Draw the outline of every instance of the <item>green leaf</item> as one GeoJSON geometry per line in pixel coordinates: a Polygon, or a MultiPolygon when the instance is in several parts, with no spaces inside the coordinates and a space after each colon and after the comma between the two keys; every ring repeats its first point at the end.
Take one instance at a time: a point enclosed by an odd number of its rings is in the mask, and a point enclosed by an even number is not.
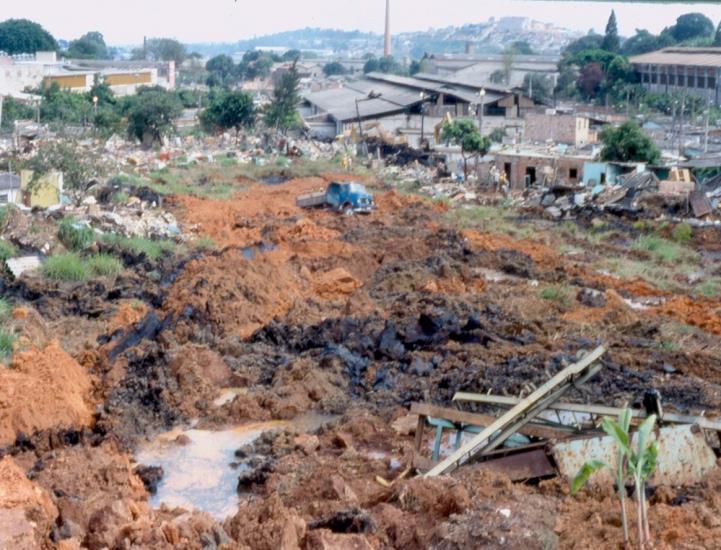
{"type": "Polygon", "coordinates": [[[623,428],[616,422],[610,418],[606,417],[603,420],[602,427],[604,431],[616,441],[620,449],[624,454],[631,455],[630,442],[628,432],[623,430],[623,428]]]}
{"type": "Polygon", "coordinates": [[[635,457],[633,468],[637,475],[641,475],[644,470],[645,466],[648,444],[650,436],[656,421],[656,415],[650,415],[642,422],[638,429],[637,436],[637,441],[635,457]]]}
{"type": "Polygon", "coordinates": [[[648,479],[654,472],[656,470],[658,453],[658,447],[656,442],[652,442],[645,451],[644,456],[644,462],[642,471],[642,475],[643,479],[648,479]]]}
{"type": "Polygon", "coordinates": [[[571,486],[572,494],[577,493],[594,473],[607,466],[603,461],[591,460],[584,464],[574,479],[571,486]]]}
{"type": "Polygon", "coordinates": [[[625,433],[629,433],[632,417],[631,410],[625,407],[619,415],[619,420],[618,422],[621,428],[625,433]]]}

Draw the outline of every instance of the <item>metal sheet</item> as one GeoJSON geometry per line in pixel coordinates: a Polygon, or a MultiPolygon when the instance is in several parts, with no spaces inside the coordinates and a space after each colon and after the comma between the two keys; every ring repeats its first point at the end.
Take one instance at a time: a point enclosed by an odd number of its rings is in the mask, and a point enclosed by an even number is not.
{"type": "MultiPolygon", "coordinates": [[[[697,482],[716,466],[716,456],[706,441],[702,430],[697,426],[681,425],[661,428],[657,437],[659,451],[656,471],[651,480],[654,484],[679,485],[697,482]]],[[[609,436],[558,442],[553,448],[553,455],[561,475],[571,482],[586,461],[593,460],[600,460],[612,466],[616,463],[617,448],[614,440],[609,436]]],[[[588,483],[597,484],[612,483],[611,473],[605,468],[593,476],[588,483]]]]}

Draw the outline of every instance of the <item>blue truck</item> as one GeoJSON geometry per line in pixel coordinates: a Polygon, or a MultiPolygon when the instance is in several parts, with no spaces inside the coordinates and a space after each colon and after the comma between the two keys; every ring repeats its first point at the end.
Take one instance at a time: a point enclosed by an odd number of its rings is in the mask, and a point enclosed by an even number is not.
{"type": "Polygon", "coordinates": [[[324,206],[347,214],[358,213],[369,213],[375,208],[373,195],[369,193],[362,184],[355,182],[331,182],[325,191],[300,195],[296,200],[296,204],[303,208],[319,207],[324,206]]]}

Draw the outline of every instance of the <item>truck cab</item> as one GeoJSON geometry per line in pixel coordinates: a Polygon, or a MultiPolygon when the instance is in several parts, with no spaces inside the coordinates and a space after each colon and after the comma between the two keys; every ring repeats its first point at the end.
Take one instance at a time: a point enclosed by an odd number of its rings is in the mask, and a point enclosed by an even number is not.
{"type": "Polygon", "coordinates": [[[375,208],[373,196],[366,189],[363,185],[355,182],[332,182],[328,187],[326,191],[326,198],[327,204],[336,209],[341,211],[352,212],[369,213],[375,208]]]}

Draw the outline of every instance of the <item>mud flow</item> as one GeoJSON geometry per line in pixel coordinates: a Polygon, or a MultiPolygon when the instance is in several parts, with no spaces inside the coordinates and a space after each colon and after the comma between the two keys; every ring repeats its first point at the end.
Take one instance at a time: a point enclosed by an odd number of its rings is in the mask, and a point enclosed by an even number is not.
{"type": "MultiPolygon", "coordinates": [[[[377,209],[367,216],[346,216],[327,209],[299,209],[295,199],[350,176],[330,173],[315,177],[235,182],[227,196],[176,193],[142,208],[153,221],[172,213],[173,236],[148,238],[158,246],[117,238],[97,241],[81,258],[104,252],[120,260],[115,272],[74,281],[51,280],[43,269],[2,277],[2,291],[11,306],[2,328],[14,336],[14,350],[0,369],[0,548],[304,548],[619,548],[623,537],[612,487],[590,488],[572,496],[567,482],[550,473],[520,479],[473,462],[439,478],[418,476],[416,445],[429,460],[436,440],[434,428],[415,439],[419,418],[408,414],[413,402],[453,409],[456,391],[522,398],[600,344],[607,346],[602,370],[582,387],[572,388],[562,399],[571,403],[641,408],[648,389],[658,390],[666,411],[716,418],[721,408],[721,301],[691,276],[700,268],[707,279],[720,267],[712,255],[720,235],[716,228],[698,229],[686,246],[694,258],[707,258],[692,270],[664,264],[629,244],[639,237],[640,225],[609,212],[571,227],[550,222],[533,210],[516,210],[512,218],[488,213],[508,208],[490,196],[486,205],[454,205],[396,192],[369,175],[360,179],[374,192],[377,209]]],[[[720,469],[683,486],[649,486],[649,520],[658,548],[711,547],[721,533],[720,469]]],[[[57,220],[24,211],[16,223],[37,226],[53,252],[67,250],[57,237],[57,220]]],[[[456,441],[446,434],[440,441],[441,458],[454,450],[456,441]]],[[[499,410],[478,406],[466,412],[497,415],[499,410]]],[[[512,444],[533,444],[535,436],[522,436],[512,444]]],[[[553,414],[548,419],[562,424],[572,417],[553,414]]],[[[18,240],[17,246],[31,249],[37,244],[18,240]]]]}

